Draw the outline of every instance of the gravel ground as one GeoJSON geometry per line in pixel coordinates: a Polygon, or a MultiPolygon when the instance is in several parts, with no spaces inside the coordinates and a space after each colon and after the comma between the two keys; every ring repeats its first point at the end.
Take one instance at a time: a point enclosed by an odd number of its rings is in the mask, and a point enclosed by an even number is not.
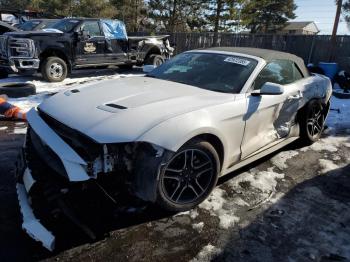
{"type": "MultiPolygon", "coordinates": [[[[64,248],[52,253],[47,252],[23,233],[20,228],[20,218],[14,185],[13,166],[19,149],[23,142],[25,130],[25,124],[13,122],[0,122],[0,203],[0,261],[35,261],[44,259],[50,261],[172,261],[336,261],[350,261],[350,157],[350,131],[349,102],[333,99],[332,108],[340,108],[340,113],[332,111],[327,123],[329,127],[320,141],[309,147],[301,147],[297,142],[247,167],[220,179],[219,184],[208,199],[195,209],[188,212],[176,214],[165,214],[156,207],[148,207],[144,210],[135,210],[119,214],[105,238],[93,243],[81,238],[69,242],[64,248]]],[[[67,240],[75,239],[68,232],[67,240]]]]}

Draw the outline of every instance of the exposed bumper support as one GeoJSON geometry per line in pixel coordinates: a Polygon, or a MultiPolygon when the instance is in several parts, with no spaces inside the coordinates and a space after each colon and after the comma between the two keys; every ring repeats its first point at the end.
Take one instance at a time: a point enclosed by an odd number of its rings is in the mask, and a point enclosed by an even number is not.
{"type": "Polygon", "coordinates": [[[27,233],[31,237],[35,240],[41,242],[44,247],[51,251],[53,251],[55,247],[55,238],[52,233],[45,228],[35,216],[31,207],[28,200],[28,197],[25,186],[23,184],[17,183],[16,185],[19,204],[23,219],[22,227],[27,233]]]}

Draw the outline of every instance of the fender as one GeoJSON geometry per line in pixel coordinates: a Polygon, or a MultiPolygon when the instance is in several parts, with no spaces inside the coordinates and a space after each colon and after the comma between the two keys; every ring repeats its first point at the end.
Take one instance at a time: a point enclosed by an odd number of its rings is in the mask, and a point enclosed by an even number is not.
{"type": "MultiPolygon", "coordinates": [[[[202,117],[198,113],[198,111],[190,112],[189,113],[172,118],[160,123],[149,130],[136,139],[138,141],[142,141],[151,143],[173,152],[175,152],[188,141],[197,136],[202,135],[208,134],[216,136],[221,142],[223,146],[224,152],[227,147],[227,142],[224,135],[216,128],[217,124],[211,117],[207,115],[202,117]],[[165,132],[169,133],[166,135],[161,135],[165,132]],[[181,128],[178,127],[181,122],[181,128]],[[168,139],[170,137],[173,139],[168,139]]],[[[201,110],[202,114],[206,114],[204,110],[201,110]]],[[[225,163],[225,159],[223,159],[223,163],[225,163]]]]}

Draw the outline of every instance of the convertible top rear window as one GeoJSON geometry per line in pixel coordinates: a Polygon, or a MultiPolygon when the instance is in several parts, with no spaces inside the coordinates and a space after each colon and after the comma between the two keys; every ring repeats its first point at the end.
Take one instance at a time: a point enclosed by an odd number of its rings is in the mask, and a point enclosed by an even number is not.
{"type": "Polygon", "coordinates": [[[213,91],[228,93],[239,93],[256,66],[258,62],[254,59],[232,55],[212,53],[204,53],[191,52],[187,53],[184,53],[177,56],[152,71],[148,76],[160,79],[182,83],[213,91]]]}

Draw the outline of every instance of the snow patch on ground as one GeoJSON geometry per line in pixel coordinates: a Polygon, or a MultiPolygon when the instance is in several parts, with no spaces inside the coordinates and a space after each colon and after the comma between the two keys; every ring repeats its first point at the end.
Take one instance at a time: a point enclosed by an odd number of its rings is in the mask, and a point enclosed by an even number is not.
{"type": "Polygon", "coordinates": [[[245,172],[241,174],[237,177],[233,179],[229,182],[229,185],[235,189],[241,186],[239,185],[245,182],[249,182],[250,186],[251,186],[260,190],[263,192],[270,192],[275,191],[275,190],[277,183],[277,179],[283,179],[285,174],[281,173],[277,173],[273,171],[273,167],[267,169],[267,171],[260,171],[258,172],[254,169],[249,172],[245,172]]]}
{"type": "Polygon", "coordinates": [[[298,152],[296,151],[285,151],[281,152],[272,158],[271,159],[272,164],[277,167],[281,170],[287,168],[288,166],[286,163],[287,160],[292,158],[297,155],[298,155],[298,152]]]}
{"type": "Polygon", "coordinates": [[[216,256],[220,254],[222,250],[221,249],[214,246],[209,243],[209,244],[202,248],[202,250],[198,253],[196,257],[189,261],[192,262],[208,262],[212,260],[216,256]]]}
{"type": "Polygon", "coordinates": [[[331,110],[328,116],[325,124],[333,129],[342,129],[347,130],[345,129],[350,129],[350,116],[349,118],[350,106],[349,99],[339,99],[335,97],[331,96],[331,109],[335,109],[331,110]],[[335,110],[340,110],[340,113],[339,113],[335,110]]]}
{"type": "Polygon", "coordinates": [[[324,174],[330,171],[338,169],[340,166],[334,163],[333,161],[325,159],[319,159],[319,163],[321,168],[320,172],[323,174],[324,174]]]}
{"type": "Polygon", "coordinates": [[[27,128],[25,127],[21,128],[15,128],[13,133],[16,134],[26,134],[27,132],[27,128]]]}
{"type": "Polygon", "coordinates": [[[0,131],[3,131],[9,128],[6,126],[2,126],[4,127],[0,127],[0,131]]]}
{"type": "Polygon", "coordinates": [[[186,211],[178,213],[172,217],[185,216],[190,216],[190,218],[195,219],[199,214],[197,210],[195,209],[193,209],[189,211],[186,211]]]}
{"type": "Polygon", "coordinates": [[[209,211],[210,215],[219,217],[219,227],[223,229],[227,229],[230,227],[234,226],[235,223],[239,222],[239,217],[235,216],[236,209],[233,205],[233,203],[227,202],[226,203],[225,196],[226,192],[222,189],[218,187],[213,190],[213,191],[209,197],[203,202],[198,207],[206,210],[209,211]]]}
{"type": "Polygon", "coordinates": [[[204,226],[204,222],[200,222],[198,223],[192,224],[192,228],[199,232],[200,234],[202,231],[204,226]]]}

